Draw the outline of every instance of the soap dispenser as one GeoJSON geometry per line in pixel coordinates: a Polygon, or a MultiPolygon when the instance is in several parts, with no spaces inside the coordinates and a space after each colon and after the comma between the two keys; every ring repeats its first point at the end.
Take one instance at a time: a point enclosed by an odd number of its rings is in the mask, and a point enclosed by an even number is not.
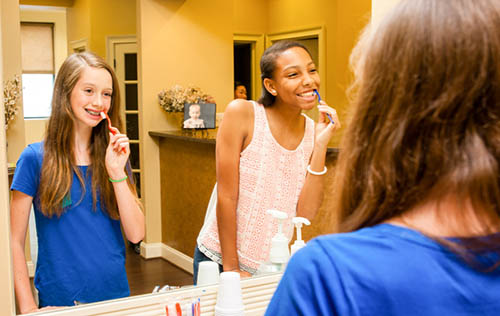
{"type": "Polygon", "coordinates": [[[291,255],[292,255],[301,248],[305,246],[305,242],[302,240],[301,229],[303,225],[310,225],[310,221],[306,218],[302,217],[294,217],[293,219],[292,217],[292,222],[295,226],[296,230],[296,240],[292,246],[291,247],[291,255]]]}
{"type": "Polygon", "coordinates": [[[261,264],[259,268],[255,274],[259,275],[270,273],[283,271],[288,260],[290,256],[288,246],[288,240],[282,231],[283,220],[287,219],[288,217],[286,213],[281,211],[271,209],[266,212],[271,215],[279,221],[278,231],[271,241],[271,245],[269,257],[269,261],[261,264]]]}
{"type": "Polygon", "coordinates": [[[283,220],[287,219],[288,217],[286,213],[281,211],[271,209],[266,211],[271,215],[278,220],[278,231],[272,240],[269,259],[271,263],[276,264],[282,264],[284,268],[284,266],[287,262],[289,258],[290,254],[288,246],[289,241],[287,237],[283,234],[282,230],[283,220]]]}

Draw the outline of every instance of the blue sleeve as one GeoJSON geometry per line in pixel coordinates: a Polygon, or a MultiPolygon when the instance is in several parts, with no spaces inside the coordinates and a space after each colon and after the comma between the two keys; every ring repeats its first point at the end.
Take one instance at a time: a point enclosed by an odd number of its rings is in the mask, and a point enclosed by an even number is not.
{"type": "Polygon", "coordinates": [[[28,145],[21,154],[16,164],[16,168],[11,186],[11,190],[16,190],[24,193],[30,196],[35,197],[37,192],[40,180],[41,161],[40,160],[41,155],[36,146],[28,145]]]}
{"type": "Polygon", "coordinates": [[[334,301],[335,291],[338,295],[342,293],[340,281],[336,270],[331,263],[331,259],[325,251],[321,248],[319,244],[312,241],[305,247],[292,256],[288,264],[285,272],[272,298],[265,315],[273,316],[288,315],[339,315],[337,308],[334,301]]]}

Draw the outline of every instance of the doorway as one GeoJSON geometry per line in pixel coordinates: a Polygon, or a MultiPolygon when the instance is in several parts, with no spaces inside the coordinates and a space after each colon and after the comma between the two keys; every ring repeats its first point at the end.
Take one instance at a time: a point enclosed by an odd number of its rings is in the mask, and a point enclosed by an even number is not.
{"type": "Polygon", "coordinates": [[[237,82],[243,84],[246,88],[248,100],[249,99],[255,100],[255,96],[251,94],[252,88],[251,60],[252,54],[252,48],[250,43],[246,43],[234,42],[234,78],[235,86],[237,82]]]}
{"type": "Polygon", "coordinates": [[[139,117],[138,84],[137,59],[137,44],[134,37],[126,39],[121,38],[119,39],[108,39],[108,60],[112,60],[113,65],[118,79],[121,95],[121,109],[122,120],[125,126],[125,132],[129,138],[130,150],[131,152],[129,157],[132,169],[133,177],[137,189],[138,197],[141,198],[141,181],[140,144],[139,117]]]}

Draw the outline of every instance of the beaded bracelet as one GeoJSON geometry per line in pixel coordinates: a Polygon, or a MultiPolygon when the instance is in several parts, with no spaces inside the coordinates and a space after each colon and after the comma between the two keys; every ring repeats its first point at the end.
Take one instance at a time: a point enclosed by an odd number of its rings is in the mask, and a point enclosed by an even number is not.
{"type": "Polygon", "coordinates": [[[110,177],[108,178],[110,182],[115,183],[117,183],[125,181],[128,177],[129,176],[126,176],[123,178],[115,180],[110,177]]]}
{"type": "Polygon", "coordinates": [[[313,175],[322,175],[326,174],[327,170],[327,168],[325,165],[324,168],[321,172],[318,172],[311,170],[311,168],[309,164],[307,167],[307,172],[308,172],[313,175]]]}

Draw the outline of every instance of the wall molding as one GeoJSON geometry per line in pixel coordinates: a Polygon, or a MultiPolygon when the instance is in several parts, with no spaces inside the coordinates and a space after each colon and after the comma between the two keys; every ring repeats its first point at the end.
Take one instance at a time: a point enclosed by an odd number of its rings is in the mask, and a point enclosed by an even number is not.
{"type": "Polygon", "coordinates": [[[141,256],[146,259],[157,258],[162,258],[189,273],[193,274],[193,258],[192,258],[177,250],[163,243],[149,243],[141,242],[141,256]]]}

